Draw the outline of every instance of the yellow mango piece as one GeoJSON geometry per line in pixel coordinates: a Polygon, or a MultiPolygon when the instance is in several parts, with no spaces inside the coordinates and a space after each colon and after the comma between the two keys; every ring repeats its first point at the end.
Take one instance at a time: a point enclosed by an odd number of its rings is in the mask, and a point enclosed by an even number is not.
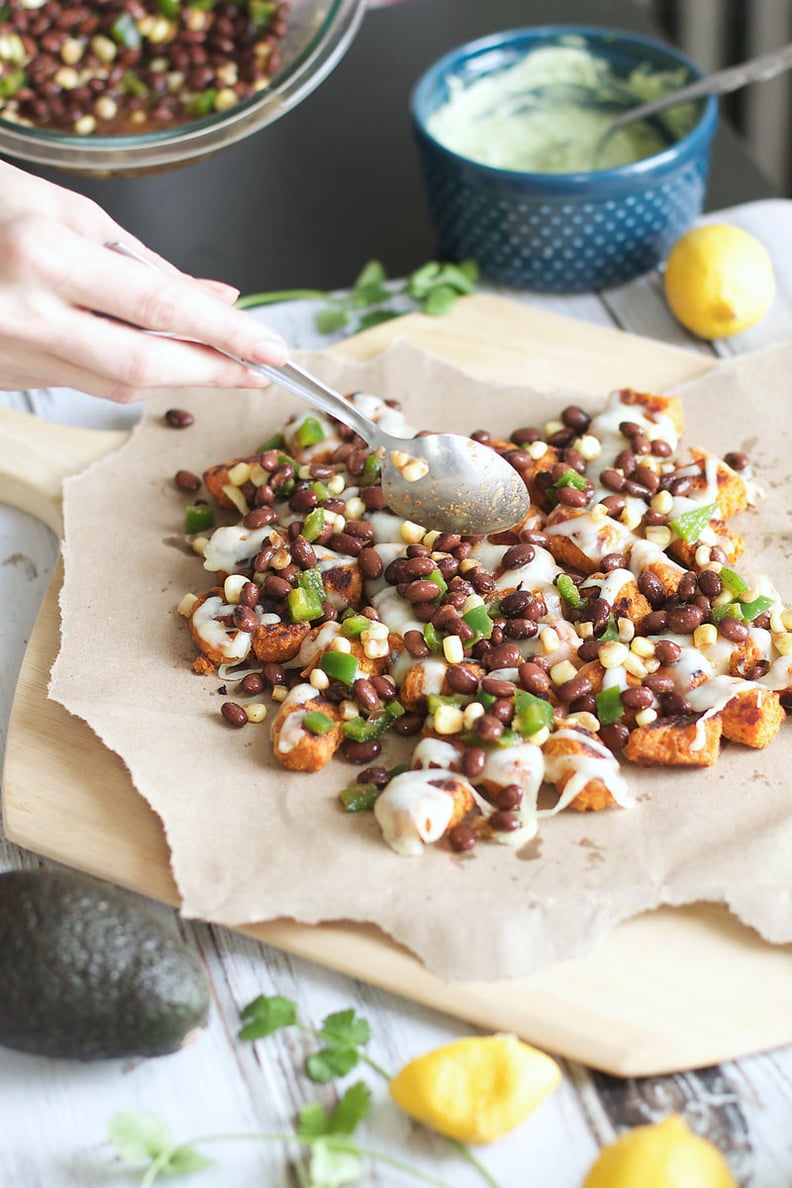
{"type": "Polygon", "coordinates": [[[397,1105],[415,1119],[445,1136],[472,1144],[484,1144],[492,1142],[522,1123],[557,1086],[561,1078],[560,1068],[552,1058],[511,1035],[464,1038],[420,1056],[406,1065],[390,1082],[389,1093],[397,1105]]]}
{"type": "Polygon", "coordinates": [[[711,1142],[696,1135],[679,1115],[671,1115],[660,1122],[637,1127],[625,1133],[601,1151],[585,1179],[583,1188],[739,1188],[724,1156],[711,1142]]]}

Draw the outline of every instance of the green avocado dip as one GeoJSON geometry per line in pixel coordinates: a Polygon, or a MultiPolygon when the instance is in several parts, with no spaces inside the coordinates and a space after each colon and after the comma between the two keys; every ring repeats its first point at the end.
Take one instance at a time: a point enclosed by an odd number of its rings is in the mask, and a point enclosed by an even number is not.
{"type": "Polygon", "coordinates": [[[663,113],[662,121],[639,121],[619,130],[600,146],[599,141],[617,112],[683,86],[689,77],[686,69],[660,71],[642,63],[625,78],[617,77],[608,62],[571,43],[579,39],[568,38],[568,42],[531,51],[520,62],[467,84],[451,78],[449,98],[428,118],[428,131],[446,148],[473,161],[496,168],[526,172],[563,173],[609,169],[655,155],[694,126],[699,109],[693,104],[686,104],[663,113]],[[530,91],[550,86],[546,94],[532,97],[530,91]],[[615,105],[599,110],[598,103],[615,105]]]}

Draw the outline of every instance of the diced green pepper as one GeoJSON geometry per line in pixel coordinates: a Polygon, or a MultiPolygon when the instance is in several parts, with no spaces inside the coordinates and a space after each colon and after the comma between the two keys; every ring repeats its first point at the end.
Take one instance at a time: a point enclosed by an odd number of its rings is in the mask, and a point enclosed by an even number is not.
{"type": "Polygon", "coordinates": [[[122,78],[122,89],[125,94],[134,96],[138,98],[148,98],[148,89],[144,82],[131,71],[126,71],[122,78]]]}
{"type": "Polygon", "coordinates": [[[515,711],[512,722],[514,729],[523,737],[529,737],[537,733],[544,727],[551,728],[553,724],[553,708],[550,703],[524,690],[517,690],[514,695],[515,705],[515,711]]]}
{"type": "Polygon", "coordinates": [[[578,490],[582,491],[586,489],[586,478],[570,467],[553,485],[553,489],[557,490],[561,488],[571,486],[578,490]]]}
{"type": "Polygon", "coordinates": [[[487,608],[483,603],[472,608],[462,615],[462,620],[474,631],[474,636],[470,643],[476,643],[481,640],[490,638],[494,625],[487,608]]]}
{"type": "Polygon", "coordinates": [[[21,69],[12,69],[0,77],[0,99],[6,99],[10,98],[26,84],[26,77],[25,72],[21,69]]]}
{"type": "Polygon", "coordinates": [[[448,695],[434,694],[427,695],[427,710],[429,715],[433,715],[437,709],[443,706],[448,706],[461,707],[469,703],[471,698],[463,694],[452,694],[448,695]]]}
{"type": "Polygon", "coordinates": [[[256,453],[262,454],[274,449],[282,450],[285,445],[285,439],[281,433],[277,433],[258,446],[256,453]]]}
{"type": "Polygon", "coordinates": [[[363,470],[358,481],[360,486],[366,486],[374,484],[379,480],[381,471],[381,465],[380,458],[375,454],[369,454],[365,460],[363,470]]]}
{"type": "Polygon", "coordinates": [[[754,601],[740,603],[742,614],[745,621],[753,621],[754,619],[772,608],[774,604],[774,600],[768,596],[759,596],[754,601]]]}
{"type": "Polygon", "coordinates": [[[726,618],[732,618],[739,621],[744,621],[743,605],[737,601],[712,608],[711,615],[712,622],[717,626],[726,618]]]}
{"type": "Polygon", "coordinates": [[[447,591],[448,587],[439,569],[435,569],[430,572],[424,580],[427,580],[432,582],[438,586],[438,598],[442,597],[447,591]]]}
{"type": "Polygon", "coordinates": [[[371,626],[371,620],[364,615],[360,615],[352,613],[349,617],[343,619],[341,625],[341,634],[346,638],[357,638],[371,626]]]}
{"type": "Polygon", "coordinates": [[[323,602],[311,591],[298,586],[290,590],[286,598],[287,606],[291,620],[295,623],[306,622],[322,617],[324,613],[323,602]]]}
{"type": "Polygon", "coordinates": [[[330,491],[325,483],[318,480],[310,484],[310,489],[315,493],[320,503],[330,498],[330,491]]]}
{"type": "Polygon", "coordinates": [[[208,88],[195,95],[189,106],[190,113],[193,117],[198,118],[208,115],[214,111],[214,106],[217,95],[217,88],[208,88]]]}
{"type": "Polygon", "coordinates": [[[350,812],[371,811],[381,790],[376,785],[364,783],[350,786],[341,790],[339,798],[345,811],[350,812]]]}
{"type": "Polygon", "coordinates": [[[217,0],[189,0],[189,7],[196,8],[205,11],[211,11],[215,6],[217,0]]]}
{"type": "Polygon", "coordinates": [[[745,592],[749,589],[747,582],[738,574],[734,571],[724,566],[721,570],[719,575],[723,585],[727,590],[733,594],[738,595],[745,592]]]}
{"type": "Polygon", "coordinates": [[[272,19],[277,9],[277,5],[274,0],[249,0],[249,11],[250,17],[257,30],[261,31],[265,29],[272,19]]]}
{"type": "Polygon", "coordinates": [[[110,26],[110,34],[113,40],[127,49],[138,49],[142,41],[142,36],[132,15],[127,12],[120,12],[110,26]]]}
{"type": "Polygon", "coordinates": [[[323,735],[328,733],[334,729],[336,725],[332,718],[319,710],[311,710],[305,713],[303,720],[303,725],[304,729],[315,735],[323,735]]]}
{"type": "Polygon", "coordinates": [[[294,439],[297,445],[303,448],[319,443],[325,439],[325,433],[322,424],[317,418],[310,416],[306,416],[295,432],[294,439]]]}
{"type": "Polygon", "coordinates": [[[380,737],[405,711],[401,703],[394,699],[388,703],[380,714],[370,718],[357,717],[343,723],[342,730],[345,737],[357,741],[367,741],[380,737]]]}
{"type": "Polygon", "coordinates": [[[425,642],[429,648],[431,652],[436,654],[442,652],[442,636],[431,622],[426,622],[423,633],[425,642]]]}
{"type": "Polygon", "coordinates": [[[597,717],[602,725],[607,725],[613,723],[623,716],[624,710],[621,700],[621,690],[616,686],[612,686],[594,695],[597,709],[597,717]]]}
{"type": "Polygon", "coordinates": [[[717,502],[713,502],[683,513],[670,522],[670,526],[677,535],[688,544],[695,544],[699,539],[701,534],[719,508],[717,502]]]}
{"type": "Polygon", "coordinates": [[[321,605],[326,599],[326,594],[322,577],[321,572],[316,565],[300,572],[297,576],[297,583],[298,587],[315,597],[321,605]]]}
{"type": "Polygon", "coordinates": [[[323,508],[317,507],[308,512],[304,520],[303,525],[302,534],[305,540],[311,542],[317,539],[325,530],[325,514],[323,508]]]}
{"type": "Polygon", "coordinates": [[[214,526],[214,511],[211,505],[204,503],[189,505],[185,511],[185,533],[193,534],[205,531],[214,526]]]}
{"type": "Polygon", "coordinates": [[[575,584],[569,576],[565,574],[561,574],[557,579],[557,588],[564,601],[573,609],[578,609],[586,605],[586,599],[581,596],[575,584]]]}
{"type": "Polygon", "coordinates": [[[157,0],[157,8],[160,13],[169,19],[176,19],[180,16],[181,10],[181,0],[157,0]]]}
{"type": "Polygon", "coordinates": [[[359,660],[351,653],[332,651],[327,651],[322,656],[318,666],[332,679],[339,680],[348,685],[352,684],[357,677],[359,668],[359,660]]]}

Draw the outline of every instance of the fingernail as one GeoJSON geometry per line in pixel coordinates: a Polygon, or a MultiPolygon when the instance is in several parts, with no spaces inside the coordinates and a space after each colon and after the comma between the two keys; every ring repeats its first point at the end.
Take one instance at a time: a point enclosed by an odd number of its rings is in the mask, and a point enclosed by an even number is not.
{"type": "Polygon", "coordinates": [[[262,338],[252,351],[250,356],[252,361],[280,366],[286,363],[289,357],[289,351],[286,343],[279,337],[262,338]]]}

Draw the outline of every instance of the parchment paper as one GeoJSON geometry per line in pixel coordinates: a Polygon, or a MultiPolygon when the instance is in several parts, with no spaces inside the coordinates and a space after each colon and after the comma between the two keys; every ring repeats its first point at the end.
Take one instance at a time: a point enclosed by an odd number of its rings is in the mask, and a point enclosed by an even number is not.
{"type": "MultiPolygon", "coordinates": [[[[287,773],[271,760],[268,723],[231,730],[220,717],[219,679],[192,673],[193,646],[177,605],[185,592],[208,586],[200,559],[176,548],[185,501],[171,480],[180,467],[194,471],[257,448],[297,404],[274,387],[265,393],[185,393],[150,407],[127,446],[67,483],[65,495],[65,582],[62,598],[62,644],[49,695],[80,717],[127,763],[134,784],[163,820],[185,914],[232,926],[286,916],[306,923],[339,919],[374,923],[446,979],[492,979],[525,975],[559,959],[585,954],[619,921],[658,905],[720,900],[772,943],[792,941],[792,725],[764,752],[726,744],[718,764],[708,771],[625,769],[638,801],[634,808],[582,815],[570,811],[542,823],[540,838],[521,851],[484,843],[467,855],[430,847],[418,858],[403,858],[386,847],[372,814],[344,815],[336,796],[357,770],[338,760],[317,776],[287,773]],[[194,412],[196,424],[182,432],[165,427],[161,413],[175,403],[194,412]]],[[[792,343],[723,366],[686,387],[687,441],[721,454],[731,448],[748,451],[768,498],[738,519],[750,553],[740,572],[770,572],[785,600],[791,598],[792,343]]],[[[485,426],[499,433],[555,415],[571,395],[485,386],[403,342],[365,365],[306,355],[307,364],[342,390],[362,389],[402,400],[413,424],[469,432],[485,426]]],[[[599,402],[578,396],[580,404],[594,410],[599,402]]]]}

